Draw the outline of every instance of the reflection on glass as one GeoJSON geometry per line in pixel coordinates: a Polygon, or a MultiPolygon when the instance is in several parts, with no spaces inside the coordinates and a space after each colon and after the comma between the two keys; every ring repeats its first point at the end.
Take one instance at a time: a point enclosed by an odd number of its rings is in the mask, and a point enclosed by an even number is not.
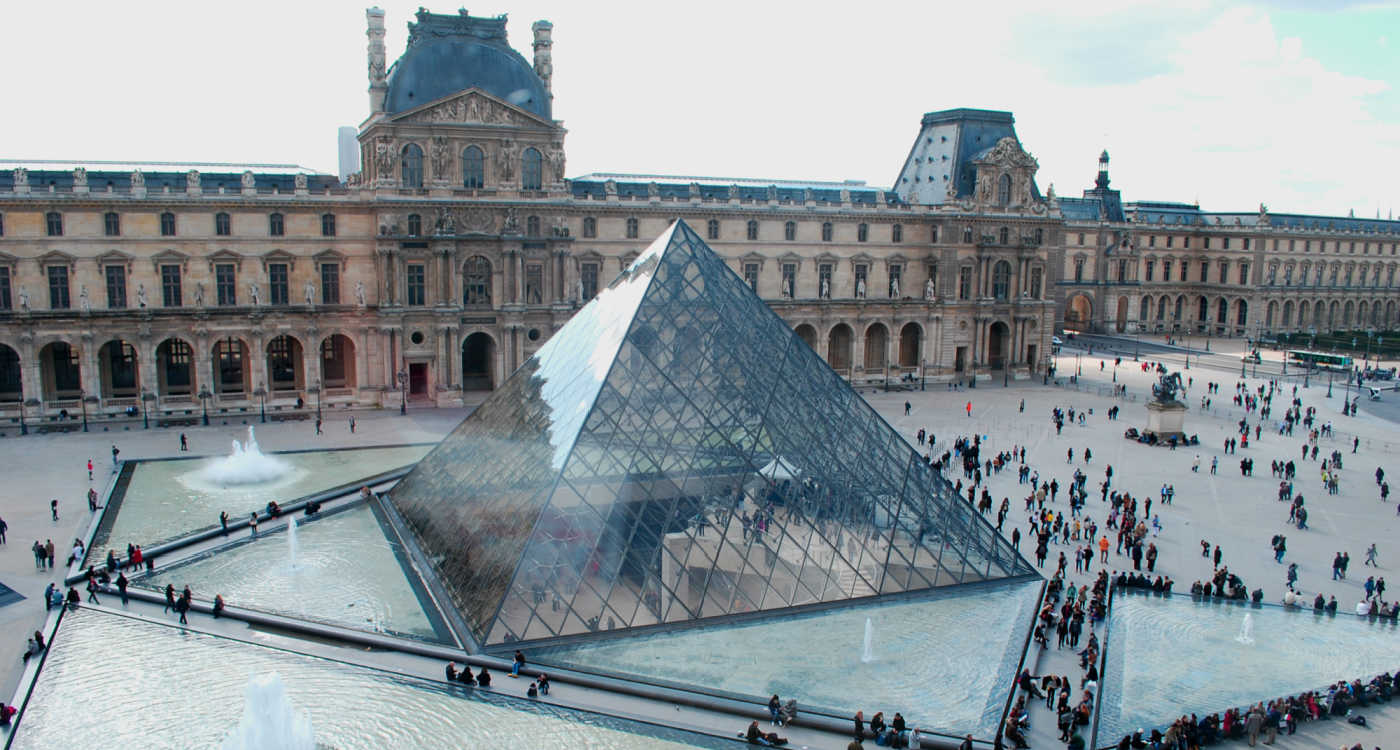
{"type": "Polygon", "coordinates": [[[397,487],[392,498],[416,534],[477,640],[489,646],[762,611],[1026,574],[1034,572],[913,450],[683,223],[677,223],[565,326],[397,487]]]}

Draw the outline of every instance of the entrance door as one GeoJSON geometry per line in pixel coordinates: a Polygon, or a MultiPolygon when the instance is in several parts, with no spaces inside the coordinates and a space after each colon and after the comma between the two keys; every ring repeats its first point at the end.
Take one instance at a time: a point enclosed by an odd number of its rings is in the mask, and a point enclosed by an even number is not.
{"type": "Polygon", "coordinates": [[[428,389],[428,368],[427,363],[409,363],[409,394],[410,398],[426,398],[428,389]]]}
{"type": "Polygon", "coordinates": [[[992,324],[989,330],[987,360],[990,367],[995,370],[1002,370],[1007,364],[1007,351],[1009,343],[1009,330],[1005,323],[998,321],[992,324]]]}

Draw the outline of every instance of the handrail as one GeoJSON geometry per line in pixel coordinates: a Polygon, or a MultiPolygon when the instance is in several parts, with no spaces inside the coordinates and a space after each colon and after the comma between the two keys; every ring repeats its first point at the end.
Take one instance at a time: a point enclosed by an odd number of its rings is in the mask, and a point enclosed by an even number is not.
{"type": "Polygon", "coordinates": [[[1094,699],[1094,717],[1091,725],[1090,740],[1088,746],[1091,750],[1098,748],[1097,739],[1100,717],[1102,712],[1104,689],[1104,679],[1107,666],[1107,661],[1111,631],[1110,623],[1112,607],[1116,594],[1117,587],[1110,576],[1109,583],[1109,591],[1105,606],[1105,615],[1104,619],[1105,631],[1100,657],[1098,686],[1094,699]]]}
{"type": "Polygon", "coordinates": [[[994,746],[1000,749],[1003,745],[1004,727],[1013,704],[1018,687],[1017,680],[1024,666],[1038,618],[1048,589],[1048,581],[1043,581],[1041,589],[1036,602],[1030,625],[1027,629],[1018,663],[1014,670],[1010,689],[1000,717],[996,732],[994,746]]]}

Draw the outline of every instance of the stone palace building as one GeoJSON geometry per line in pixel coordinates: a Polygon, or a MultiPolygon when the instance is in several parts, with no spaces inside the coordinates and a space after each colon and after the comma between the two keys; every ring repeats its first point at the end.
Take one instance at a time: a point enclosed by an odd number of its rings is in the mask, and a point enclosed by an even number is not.
{"type": "Polygon", "coordinates": [[[187,421],[197,414],[300,413],[311,408],[460,404],[503,380],[675,219],[685,220],[833,367],[859,385],[1029,376],[1046,368],[1055,329],[1205,333],[1230,337],[1285,330],[1390,327],[1396,323],[1395,265],[1400,222],[1246,212],[1217,214],[1179,203],[1125,203],[1109,184],[1106,152],[1094,187],[1075,199],[1038,188],[1036,160],[1021,146],[1011,113],[957,108],[927,114],[891,189],[846,182],[597,173],[565,178],[565,127],[552,113],[552,24],[533,23],[533,62],[508,46],[505,19],[418,12],[402,57],[387,64],[383,10],[367,10],[369,114],[358,130],[361,169],[344,180],[288,165],[0,161],[0,415],[55,425],[144,414],[160,422],[187,421]]]}

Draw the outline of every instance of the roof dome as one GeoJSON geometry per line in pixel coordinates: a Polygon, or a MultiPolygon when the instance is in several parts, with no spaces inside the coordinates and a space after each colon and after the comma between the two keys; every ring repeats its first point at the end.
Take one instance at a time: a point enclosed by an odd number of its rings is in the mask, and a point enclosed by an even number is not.
{"type": "Polygon", "coordinates": [[[437,15],[419,9],[416,23],[408,24],[410,34],[406,50],[389,72],[385,109],[391,114],[405,111],[468,89],[476,88],[545,119],[551,119],[550,97],[542,81],[525,58],[508,45],[505,32],[506,17],[484,18],[468,16],[464,10],[457,15],[437,15]]]}

